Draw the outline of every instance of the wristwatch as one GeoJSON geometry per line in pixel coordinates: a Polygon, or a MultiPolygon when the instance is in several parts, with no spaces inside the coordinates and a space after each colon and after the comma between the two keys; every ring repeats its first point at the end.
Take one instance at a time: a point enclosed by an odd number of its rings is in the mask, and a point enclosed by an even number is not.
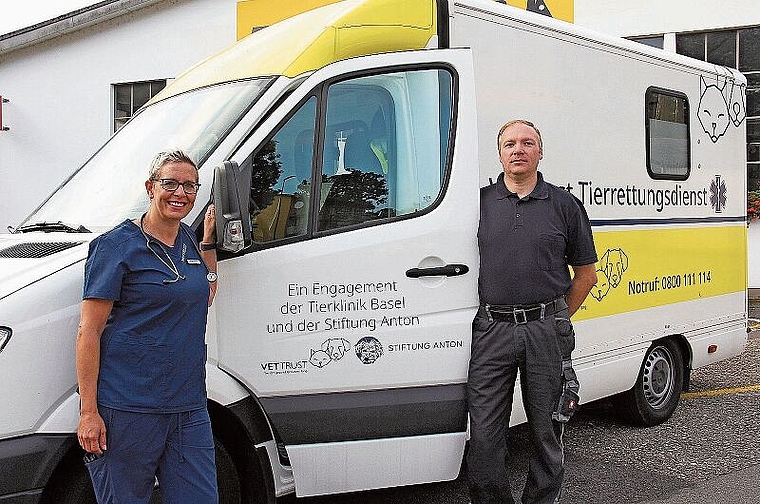
{"type": "Polygon", "coordinates": [[[216,248],[216,243],[206,243],[202,242],[199,244],[201,251],[206,251],[215,250],[216,248]]]}
{"type": "Polygon", "coordinates": [[[212,271],[209,271],[206,277],[209,283],[212,283],[217,281],[218,277],[217,273],[212,271]]]}

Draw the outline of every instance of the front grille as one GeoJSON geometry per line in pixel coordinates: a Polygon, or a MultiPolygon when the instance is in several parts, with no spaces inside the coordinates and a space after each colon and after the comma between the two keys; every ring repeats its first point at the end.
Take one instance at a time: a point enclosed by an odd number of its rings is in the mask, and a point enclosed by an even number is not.
{"type": "Polygon", "coordinates": [[[55,254],[84,243],[82,240],[78,242],[33,242],[17,244],[7,248],[0,250],[0,258],[25,259],[40,258],[55,254]]]}

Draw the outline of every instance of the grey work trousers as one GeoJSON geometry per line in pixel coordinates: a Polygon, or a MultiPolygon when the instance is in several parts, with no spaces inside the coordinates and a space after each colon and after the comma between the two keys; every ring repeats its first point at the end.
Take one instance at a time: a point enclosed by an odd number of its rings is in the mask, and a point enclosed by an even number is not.
{"type": "Polygon", "coordinates": [[[552,420],[552,415],[561,394],[562,354],[569,355],[575,344],[573,331],[566,308],[543,319],[520,324],[489,319],[486,310],[481,307],[473,322],[472,348],[468,382],[468,403],[470,418],[470,438],[467,462],[471,504],[514,504],[509,481],[507,439],[516,378],[519,370],[523,403],[530,431],[531,452],[526,484],[522,496],[522,504],[547,504],[559,502],[564,474],[564,459],[562,439],[564,424],[552,420]]]}

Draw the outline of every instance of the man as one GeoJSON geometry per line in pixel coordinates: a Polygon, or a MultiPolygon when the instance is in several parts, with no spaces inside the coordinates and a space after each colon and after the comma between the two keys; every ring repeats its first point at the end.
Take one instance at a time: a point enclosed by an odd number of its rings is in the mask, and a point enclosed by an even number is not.
{"type": "Polygon", "coordinates": [[[481,211],[478,239],[480,254],[479,294],[481,305],[473,323],[472,353],[469,370],[468,396],[471,433],[468,458],[469,484],[472,504],[513,503],[508,474],[507,436],[515,382],[519,370],[523,401],[529,426],[532,451],[522,504],[559,502],[564,473],[562,436],[564,424],[552,419],[563,392],[563,360],[570,362],[570,354],[575,344],[570,317],[580,306],[596,282],[595,264],[597,260],[590,223],[582,204],[568,192],[544,181],[537,165],[543,156],[541,134],[533,124],[523,119],[504,124],[497,136],[499,157],[503,170],[496,183],[481,189],[481,211]],[[572,280],[568,266],[574,270],[572,280]]]}

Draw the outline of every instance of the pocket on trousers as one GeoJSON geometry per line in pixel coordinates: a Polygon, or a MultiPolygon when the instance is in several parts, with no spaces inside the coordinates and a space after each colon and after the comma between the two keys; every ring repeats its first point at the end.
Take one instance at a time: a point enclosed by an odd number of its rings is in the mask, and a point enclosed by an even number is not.
{"type": "Polygon", "coordinates": [[[84,465],[90,475],[94,490],[99,502],[114,502],[114,498],[111,481],[109,476],[105,452],[103,455],[92,457],[85,456],[87,460],[84,465]]]}
{"type": "Polygon", "coordinates": [[[474,318],[472,323],[472,327],[473,331],[483,332],[487,331],[492,323],[486,316],[481,313],[482,307],[476,314],[474,318]]]}
{"type": "Polygon", "coordinates": [[[186,445],[194,448],[207,449],[214,449],[213,433],[211,427],[210,417],[207,409],[200,409],[181,414],[182,419],[183,441],[186,445]]]}
{"type": "Polygon", "coordinates": [[[567,316],[567,311],[563,310],[559,316],[555,316],[555,322],[558,344],[562,357],[570,357],[575,347],[575,335],[572,323],[567,316]]]}

